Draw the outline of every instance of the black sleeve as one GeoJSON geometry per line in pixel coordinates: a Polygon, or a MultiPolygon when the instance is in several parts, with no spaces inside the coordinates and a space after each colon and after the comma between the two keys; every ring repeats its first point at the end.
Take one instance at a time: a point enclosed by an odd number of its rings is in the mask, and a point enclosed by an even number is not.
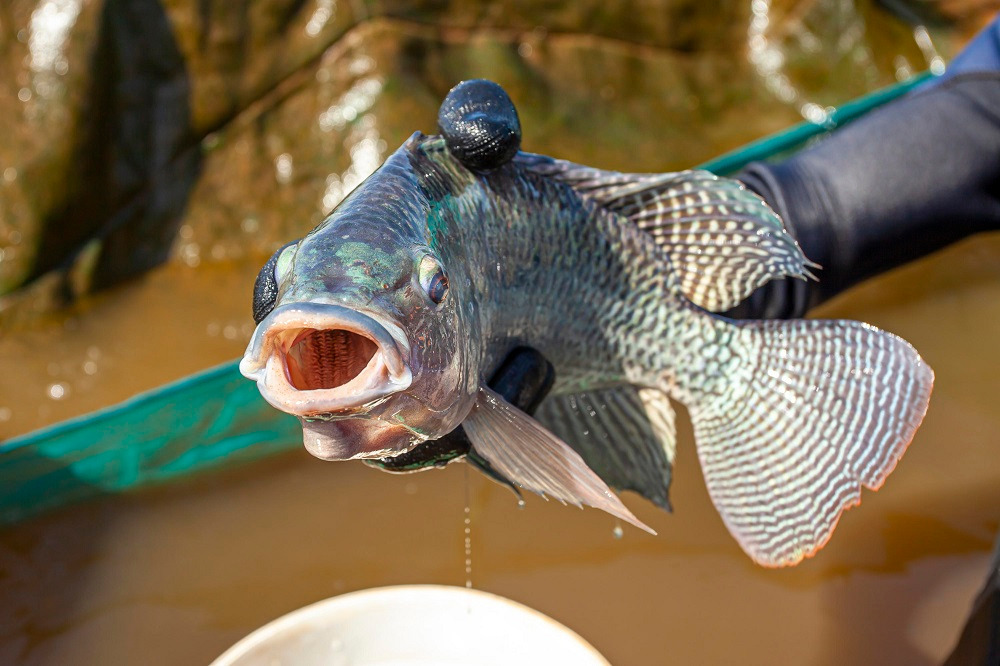
{"type": "Polygon", "coordinates": [[[750,318],[800,317],[812,307],[867,278],[924,255],[979,231],[1000,229],[1000,71],[978,71],[954,74],[930,87],[915,92],[872,113],[780,164],[751,163],[738,177],[777,210],[809,259],[821,264],[818,283],[779,279],[761,288],[730,314],[750,318]]]}

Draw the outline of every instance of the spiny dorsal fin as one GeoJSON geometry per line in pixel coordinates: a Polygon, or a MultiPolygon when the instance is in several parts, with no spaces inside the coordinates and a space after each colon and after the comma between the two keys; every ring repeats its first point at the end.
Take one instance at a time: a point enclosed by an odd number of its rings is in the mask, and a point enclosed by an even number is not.
{"type": "Polygon", "coordinates": [[[676,445],[675,416],[666,393],[653,389],[622,386],[583,393],[549,396],[534,414],[536,418],[557,436],[572,446],[604,481],[617,490],[634,490],[667,511],[671,509],[668,494],[676,445]]]}
{"type": "Polygon", "coordinates": [[[473,409],[463,422],[463,428],[475,451],[492,466],[497,473],[521,487],[577,506],[586,505],[598,508],[655,535],[655,532],[635,517],[600,477],[589,468],[579,454],[529,416],[508,403],[498,394],[484,387],[480,392],[473,409]]]}
{"type": "Polygon", "coordinates": [[[561,180],[583,196],[630,220],[653,237],[658,245],[668,252],[684,295],[698,306],[716,312],[731,309],[768,280],[780,277],[813,278],[808,268],[817,266],[805,258],[796,242],[784,229],[780,218],[757,196],[737,181],[698,170],[659,174],[630,174],[600,170],[542,156],[522,154],[518,161],[532,170],[561,180]]]}

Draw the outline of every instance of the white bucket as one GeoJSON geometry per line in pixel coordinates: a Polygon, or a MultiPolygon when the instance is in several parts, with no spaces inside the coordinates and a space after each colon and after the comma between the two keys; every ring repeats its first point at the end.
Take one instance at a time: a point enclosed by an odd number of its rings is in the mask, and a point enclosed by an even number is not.
{"type": "Polygon", "coordinates": [[[580,636],[545,615],[510,600],[481,591],[449,586],[414,585],[370,589],[331,598],[289,613],[251,633],[213,662],[212,666],[479,666],[572,664],[576,666],[609,666],[608,662],[580,636]]]}

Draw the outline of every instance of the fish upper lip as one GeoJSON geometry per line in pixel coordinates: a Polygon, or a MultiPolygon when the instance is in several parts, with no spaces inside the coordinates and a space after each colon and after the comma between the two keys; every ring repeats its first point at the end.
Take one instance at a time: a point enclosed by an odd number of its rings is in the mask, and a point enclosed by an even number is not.
{"type": "Polygon", "coordinates": [[[409,343],[401,327],[384,318],[335,303],[309,301],[283,305],[276,308],[258,325],[239,365],[241,373],[249,379],[256,381],[263,397],[276,408],[300,416],[312,416],[355,409],[409,387],[413,376],[405,359],[409,357],[409,343]],[[366,337],[376,345],[377,349],[365,368],[356,377],[335,388],[297,389],[289,378],[285,355],[297,337],[296,332],[302,329],[344,330],[366,337]]]}

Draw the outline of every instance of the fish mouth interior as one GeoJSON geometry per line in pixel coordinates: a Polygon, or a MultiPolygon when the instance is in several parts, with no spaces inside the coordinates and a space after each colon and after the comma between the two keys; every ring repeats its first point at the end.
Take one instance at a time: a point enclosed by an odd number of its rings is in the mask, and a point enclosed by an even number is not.
{"type": "Polygon", "coordinates": [[[305,417],[343,418],[372,408],[391,395],[407,389],[414,378],[408,364],[409,343],[405,333],[395,322],[351,308],[325,302],[304,302],[281,305],[260,322],[240,364],[240,373],[256,382],[265,400],[282,411],[305,417]]]}
{"type": "Polygon", "coordinates": [[[295,331],[290,344],[286,349],[284,355],[287,377],[290,385],[299,391],[330,389],[341,387],[360,376],[370,364],[379,348],[375,341],[356,332],[344,329],[321,329],[308,328],[295,331]]]}

